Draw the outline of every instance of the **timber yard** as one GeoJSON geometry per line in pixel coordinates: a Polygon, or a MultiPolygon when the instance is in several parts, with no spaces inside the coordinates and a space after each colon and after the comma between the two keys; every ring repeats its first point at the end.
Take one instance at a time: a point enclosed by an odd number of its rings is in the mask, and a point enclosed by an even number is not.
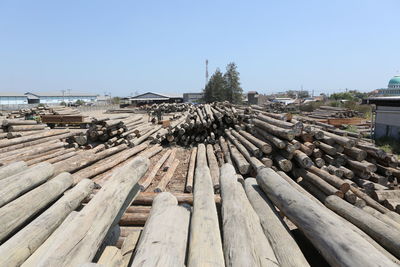
{"type": "Polygon", "coordinates": [[[314,112],[294,113],[286,112],[281,104],[233,105],[228,102],[217,102],[209,104],[165,103],[82,112],[76,107],[42,105],[3,113],[0,146],[0,266],[82,266],[87,263],[108,266],[334,266],[372,263],[382,266],[395,266],[399,264],[400,250],[400,191],[397,184],[400,174],[397,157],[377,147],[364,131],[368,122],[357,117],[358,113],[348,109],[321,105],[314,112]],[[343,122],[358,124],[360,131],[351,132],[340,129],[343,122]]]}

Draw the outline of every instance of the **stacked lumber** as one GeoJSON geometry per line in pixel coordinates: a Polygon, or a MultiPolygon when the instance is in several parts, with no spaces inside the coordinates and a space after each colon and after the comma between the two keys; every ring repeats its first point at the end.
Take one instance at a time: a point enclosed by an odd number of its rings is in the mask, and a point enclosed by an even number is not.
{"type": "Polygon", "coordinates": [[[183,112],[188,110],[191,105],[186,103],[162,103],[160,104],[155,104],[148,106],[144,106],[145,109],[151,113],[156,114],[157,112],[166,113],[183,112]]]}
{"type": "Polygon", "coordinates": [[[320,106],[320,107],[313,111],[309,113],[306,115],[312,118],[322,119],[335,118],[350,118],[360,116],[359,112],[350,109],[339,107],[324,106],[320,106]]]}

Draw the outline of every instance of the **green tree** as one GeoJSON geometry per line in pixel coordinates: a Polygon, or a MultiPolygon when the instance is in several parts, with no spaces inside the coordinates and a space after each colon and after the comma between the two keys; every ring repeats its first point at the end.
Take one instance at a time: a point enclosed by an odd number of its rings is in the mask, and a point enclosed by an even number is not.
{"type": "Polygon", "coordinates": [[[238,73],[236,63],[232,62],[228,64],[226,68],[226,72],[223,77],[225,81],[225,90],[224,99],[222,100],[226,100],[232,103],[241,103],[243,98],[243,90],[240,85],[240,81],[239,72],[238,73]]]}
{"type": "Polygon", "coordinates": [[[225,100],[225,95],[224,97],[225,89],[225,81],[222,72],[218,69],[217,69],[208,82],[204,90],[203,89],[204,94],[203,101],[204,102],[208,103],[216,101],[221,101],[225,100]]]}

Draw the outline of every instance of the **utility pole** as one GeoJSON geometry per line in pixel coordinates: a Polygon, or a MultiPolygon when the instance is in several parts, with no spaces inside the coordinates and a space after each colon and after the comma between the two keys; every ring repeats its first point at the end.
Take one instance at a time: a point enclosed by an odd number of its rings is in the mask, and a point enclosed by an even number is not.
{"type": "Polygon", "coordinates": [[[63,99],[64,104],[65,102],[65,94],[66,90],[61,90],[63,99]]]}
{"type": "Polygon", "coordinates": [[[207,85],[209,76],[208,71],[208,60],[207,58],[205,62],[206,66],[205,79],[205,87],[207,85]]]}

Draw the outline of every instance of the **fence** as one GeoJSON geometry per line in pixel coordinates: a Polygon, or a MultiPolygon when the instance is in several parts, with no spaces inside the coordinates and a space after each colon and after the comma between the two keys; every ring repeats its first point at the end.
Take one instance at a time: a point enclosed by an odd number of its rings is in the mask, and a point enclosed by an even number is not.
{"type": "MultiPolygon", "coordinates": [[[[39,106],[37,105],[39,104],[9,104],[5,105],[0,105],[0,111],[10,111],[24,109],[28,109],[39,106]]],[[[85,106],[81,106],[77,107],[78,110],[83,112],[84,111],[92,111],[101,110],[114,109],[118,109],[120,105],[116,104],[114,105],[103,105],[85,106]]],[[[46,106],[60,106],[60,104],[46,104],[46,106]]]]}

